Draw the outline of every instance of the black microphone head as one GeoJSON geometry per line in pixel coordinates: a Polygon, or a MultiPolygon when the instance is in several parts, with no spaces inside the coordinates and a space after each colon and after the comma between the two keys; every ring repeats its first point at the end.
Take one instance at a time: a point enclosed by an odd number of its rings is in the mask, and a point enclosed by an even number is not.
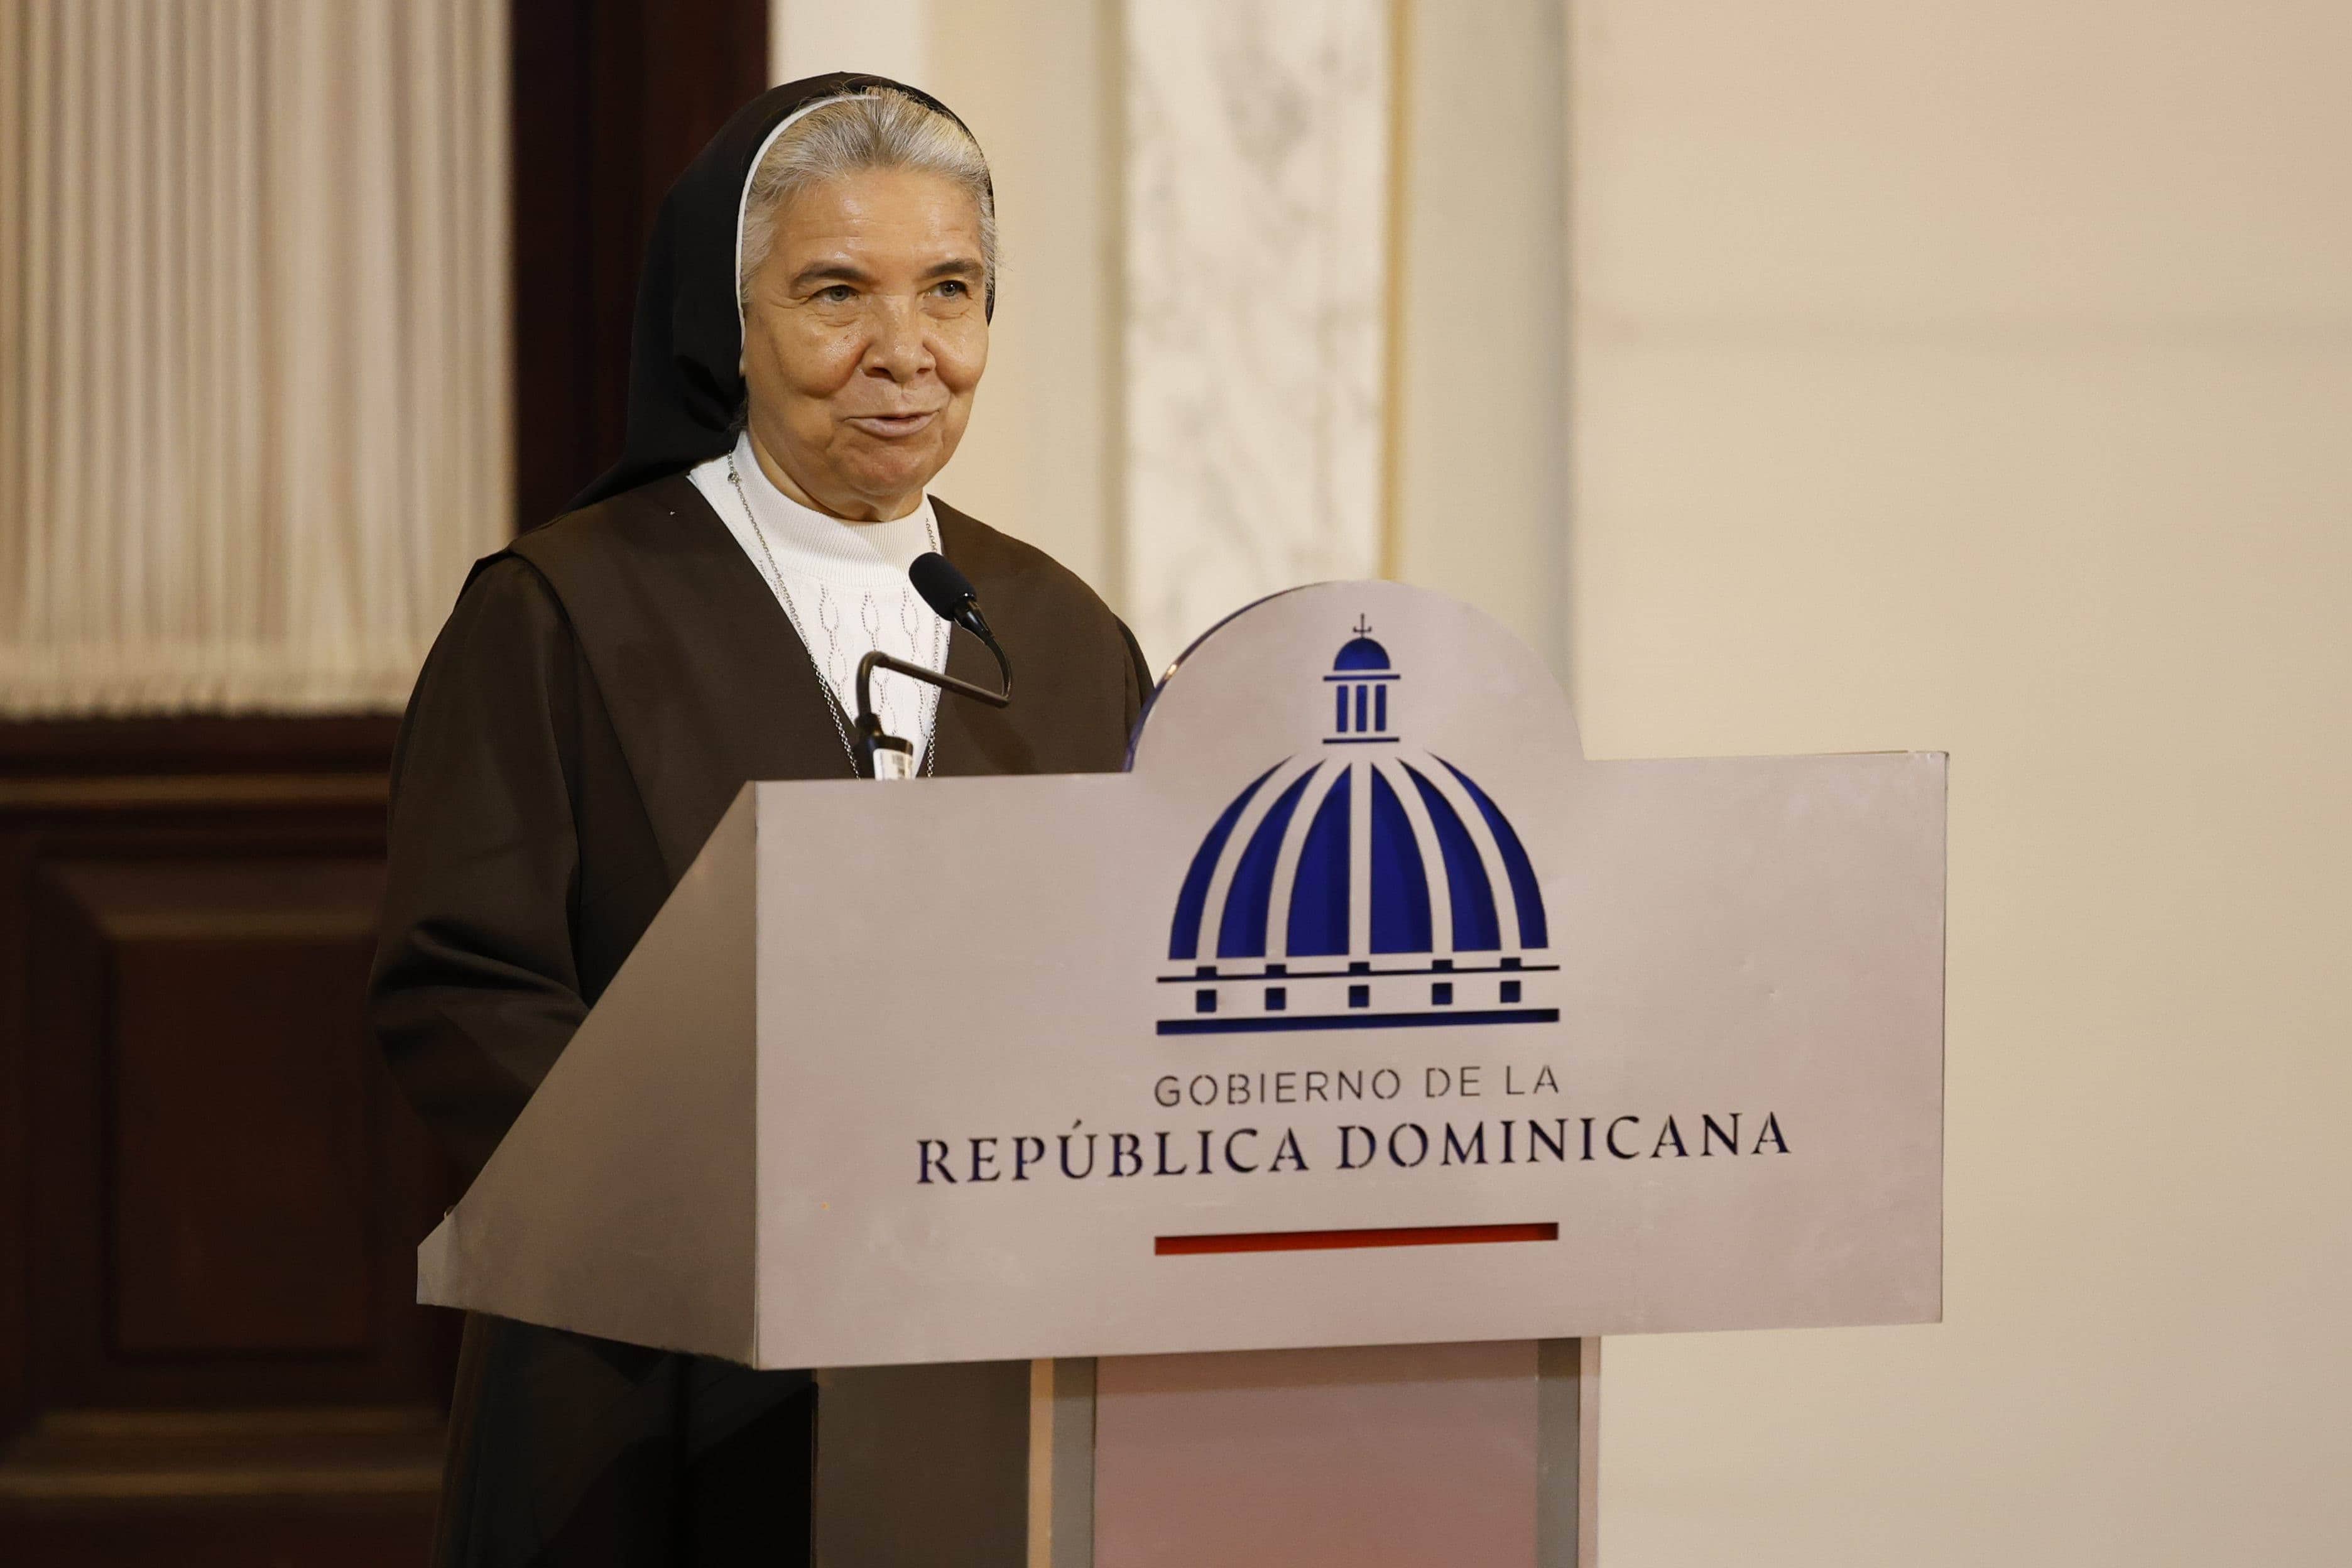
{"type": "Polygon", "coordinates": [[[968,624],[968,612],[976,617],[977,594],[972,584],[961,571],[937,552],[928,552],[914,560],[908,570],[911,583],[925,602],[940,616],[953,623],[968,624]]]}
{"type": "Polygon", "coordinates": [[[1013,679],[1012,665],[980,609],[976,589],[965,574],[939,552],[929,552],[918,556],[908,566],[909,580],[929,606],[941,618],[973,634],[988,647],[998,666],[1003,683],[1001,694],[984,698],[1001,708],[1011,700],[1013,679]]]}

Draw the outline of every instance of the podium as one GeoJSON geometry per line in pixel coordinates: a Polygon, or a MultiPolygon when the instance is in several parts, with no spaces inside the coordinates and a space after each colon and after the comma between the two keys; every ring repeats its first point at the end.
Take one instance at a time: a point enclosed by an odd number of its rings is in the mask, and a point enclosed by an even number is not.
{"type": "Polygon", "coordinates": [[[824,1564],[1594,1564],[1600,1339],[1616,1333],[1936,1321],[1940,1315],[1945,759],[1929,753],[1608,762],[1585,760],[1563,692],[1527,649],[1476,611],[1397,584],[1351,582],[1291,591],[1232,617],[1189,650],[1152,698],[1123,774],[748,784],[473,1187],[420,1248],[419,1300],[763,1367],[820,1368],[816,1557],[824,1564]]]}

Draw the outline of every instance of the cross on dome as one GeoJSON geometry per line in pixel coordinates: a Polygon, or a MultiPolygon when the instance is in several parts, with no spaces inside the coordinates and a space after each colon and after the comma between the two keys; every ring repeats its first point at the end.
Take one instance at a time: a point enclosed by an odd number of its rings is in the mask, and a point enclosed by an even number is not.
{"type": "Polygon", "coordinates": [[[1342,646],[1335,658],[1332,668],[1335,675],[1349,674],[1362,671],[1386,671],[1391,668],[1387,650],[1369,635],[1372,629],[1367,617],[1360,614],[1352,639],[1342,646]]]}

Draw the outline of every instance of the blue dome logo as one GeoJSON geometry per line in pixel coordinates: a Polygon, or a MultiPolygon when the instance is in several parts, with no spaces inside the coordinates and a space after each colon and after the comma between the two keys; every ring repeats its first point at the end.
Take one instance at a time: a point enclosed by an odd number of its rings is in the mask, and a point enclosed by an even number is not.
{"type": "Polygon", "coordinates": [[[1468,774],[1444,759],[1407,747],[1393,727],[1401,721],[1403,677],[1361,616],[1321,679],[1332,694],[1332,728],[1317,751],[1291,756],[1251,780],[1206,832],[1179,890],[1162,984],[1183,1004],[1169,1006],[1157,1031],[1171,1035],[1556,1022],[1559,1012],[1529,993],[1553,974],[1542,889],[1524,846],[1503,811],[1468,774]]]}

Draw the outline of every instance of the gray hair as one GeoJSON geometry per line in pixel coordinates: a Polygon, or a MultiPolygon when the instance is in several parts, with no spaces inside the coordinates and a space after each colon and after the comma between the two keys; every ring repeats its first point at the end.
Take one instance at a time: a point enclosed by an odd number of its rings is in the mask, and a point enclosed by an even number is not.
{"type": "Polygon", "coordinates": [[[739,306],[748,310],[750,283],[772,250],[777,219],[788,199],[812,186],[864,170],[907,169],[941,175],[971,194],[979,213],[986,294],[992,299],[997,271],[997,228],[989,169],[977,142],[953,119],[901,92],[878,88],[817,106],[786,125],[762,154],[749,181],[744,195],[738,269],[739,306]]]}

